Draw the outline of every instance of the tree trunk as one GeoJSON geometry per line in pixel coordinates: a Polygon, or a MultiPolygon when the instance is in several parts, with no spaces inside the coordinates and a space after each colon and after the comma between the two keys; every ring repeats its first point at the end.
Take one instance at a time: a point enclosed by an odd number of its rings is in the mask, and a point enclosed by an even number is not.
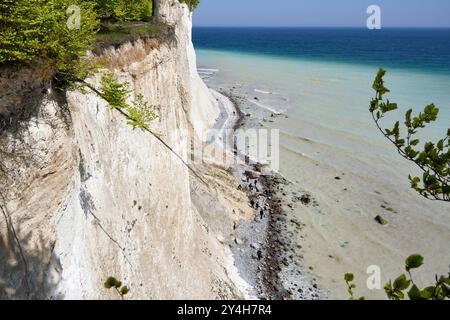
{"type": "Polygon", "coordinates": [[[152,9],[152,13],[153,19],[155,22],[159,22],[160,20],[160,0],[153,0],[152,9]]]}

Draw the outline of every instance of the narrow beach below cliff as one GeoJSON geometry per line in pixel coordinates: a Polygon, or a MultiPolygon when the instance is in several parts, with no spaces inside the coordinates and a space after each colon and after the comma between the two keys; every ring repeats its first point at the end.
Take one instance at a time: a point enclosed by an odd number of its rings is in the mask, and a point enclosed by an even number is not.
{"type": "MultiPolygon", "coordinates": [[[[338,65],[323,65],[316,63],[297,63],[243,55],[204,52],[199,50],[199,74],[209,87],[231,98],[243,114],[240,128],[280,129],[280,169],[274,177],[277,181],[266,189],[260,180],[250,179],[244,174],[246,170],[257,171],[254,167],[242,169],[240,178],[244,188],[252,184],[261,192],[273,192],[274,203],[281,209],[281,214],[271,212],[266,221],[257,216],[254,222],[244,223],[238,228],[233,251],[240,274],[250,283],[261,283],[259,297],[306,299],[327,298],[348,299],[343,275],[348,272],[355,273],[361,293],[368,298],[384,298],[384,291],[366,289],[367,268],[373,265],[381,267],[382,284],[401,271],[403,260],[413,252],[424,252],[427,263],[417,281],[422,284],[433,278],[437,270],[446,273],[448,258],[438,258],[450,241],[450,223],[445,206],[439,203],[431,203],[417,196],[410,188],[407,180],[408,172],[415,172],[413,167],[396,158],[395,150],[391,150],[371,128],[362,93],[352,97],[363,100],[351,103],[351,108],[362,108],[351,117],[337,118],[327,108],[333,104],[341,104],[348,95],[346,90],[336,91],[336,86],[346,88],[367,76],[368,97],[370,97],[370,69],[349,69],[348,80],[327,80],[326,73],[337,73],[338,65]],[[288,69],[299,68],[299,65],[307,71],[299,80],[305,87],[299,91],[288,91],[298,84],[288,84],[287,79],[274,82],[282,75],[289,77],[288,69]],[[280,71],[267,78],[264,70],[257,68],[270,60],[272,69],[279,65],[280,71]],[[258,262],[258,250],[264,247],[268,250],[265,267],[258,262]],[[379,214],[389,222],[385,226],[378,224],[375,219],[379,214]],[[345,122],[354,127],[347,130],[341,129],[345,122]],[[266,242],[261,240],[261,232],[266,232],[266,242]],[[280,258],[268,261],[275,254],[281,254],[280,258]],[[254,65],[253,72],[241,73],[254,65]],[[277,289],[271,292],[267,288],[277,289]]],[[[257,214],[267,201],[257,197],[253,204],[257,214]]],[[[399,72],[393,79],[399,84],[408,72],[399,72]]],[[[441,76],[429,77],[432,84],[441,76]]]]}
{"type": "MultiPolygon", "coordinates": [[[[294,240],[293,236],[301,234],[303,226],[292,214],[292,205],[285,196],[289,181],[265,165],[249,159],[245,154],[245,150],[239,150],[234,139],[236,130],[252,128],[245,125],[245,116],[239,108],[239,98],[229,91],[220,93],[213,89],[209,89],[220,107],[220,114],[213,129],[216,141],[207,140],[209,144],[215,142],[220,147],[235,155],[236,159],[232,169],[239,182],[238,189],[246,192],[249,202],[255,213],[254,218],[250,220],[241,220],[235,230],[234,238],[230,245],[235,264],[241,277],[251,286],[248,290],[248,297],[252,299],[264,299],[291,300],[324,298],[324,292],[319,289],[314,277],[306,270],[302,260],[301,247],[294,240]]],[[[199,69],[200,76],[211,75],[217,71],[209,69],[199,69]]],[[[303,201],[300,195],[294,192],[294,203],[303,201]]]]}

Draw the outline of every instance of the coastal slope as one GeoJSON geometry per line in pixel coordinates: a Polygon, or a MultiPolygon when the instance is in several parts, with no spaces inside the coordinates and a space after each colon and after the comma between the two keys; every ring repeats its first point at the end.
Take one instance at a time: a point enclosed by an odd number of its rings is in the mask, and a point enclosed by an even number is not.
{"type": "MultiPolygon", "coordinates": [[[[0,108],[2,117],[15,125],[4,126],[1,133],[2,167],[9,173],[2,176],[1,205],[2,219],[0,223],[0,299],[120,299],[117,294],[104,288],[103,283],[107,277],[114,276],[130,287],[127,299],[225,299],[246,297],[245,283],[238,276],[228,248],[214,230],[232,231],[233,221],[240,217],[231,216],[230,200],[210,190],[209,199],[223,215],[220,221],[208,219],[208,207],[196,206],[192,199],[192,184],[214,183],[214,179],[198,180],[178,156],[188,161],[189,140],[201,139],[203,131],[213,126],[220,113],[218,103],[197,74],[194,49],[191,40],[191,13],[186,5],[172,0],[163,0],[160,9],[163,22],[174,28],[170,38],[156,44],[144,39],[126,43],[117,48],[108,48],[101,57],[118,80],[130,84],[134,96],[140,94],[158,110],[158,119],[151,127],[173,150],[168,149],[156,138],[128,125],[126,120],[95,94],[76,91],[57,93],[49,81],[37,81],[39,72],[28,68],[7,70],[1,74],[2,99],[7,108],[0,108]],[[33,112],[23,112],[29,107],[31,103],[33,112]],[[26,92],[34,99],[23,98],[26,92]]],[[[101,77],[99,73],[86,80],[98,89],[101,77]]],[[[217,167],[229,181],[224,188],[233,183],[232,175],[217,167]]],[[[234,199],[245,198],[245,194],[233,191],[234,199]]]]}

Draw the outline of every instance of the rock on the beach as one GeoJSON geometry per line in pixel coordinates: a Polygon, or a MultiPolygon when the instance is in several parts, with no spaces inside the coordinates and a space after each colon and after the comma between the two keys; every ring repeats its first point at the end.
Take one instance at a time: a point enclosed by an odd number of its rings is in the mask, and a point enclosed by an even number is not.
{"type": "Polygon", "coordinates": [[[301,196],[300,199],[301,203],[305,205],[309,205],[311,201],[311,196],[307,194],[305,194],[301,196]]]}
{"type": "Polygon", "coordinates": [[[218,236],[217,234],[217,239],[220,243],[224,244],[222,243],[225,243],[225,238],[220,234],[218,236]]]}
{"type": "Polygon", "coordinates": [[[388,224],[388,221],[384,218],[381,216],[379,215],[375,217],[375,222],[376,220],[379,224],[384,225],[388,224]]]}
{"type": "Polygon", "coordinates": [[[245,242],[241,239],[236,237],[235,239],[235,243],[238,245],[243,245],[244,243],[245,242]]]}
{"type": "Polygon", "coordinates": [[[257,179],[261,177],[261,173],[256,171],[247,170],[246,172],[245,170],[245,175],[250,178],[253,179],[257,179]]]}

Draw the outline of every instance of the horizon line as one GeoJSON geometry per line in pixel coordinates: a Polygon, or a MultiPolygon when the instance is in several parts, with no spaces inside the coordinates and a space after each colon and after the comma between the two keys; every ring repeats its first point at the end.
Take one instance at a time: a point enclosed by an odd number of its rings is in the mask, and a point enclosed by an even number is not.
{"type": "MultiPolygon", "coordinates": [[[[195,25],[194,23],[193,28],[324,28],[347,29],[367,29],[367,26],[294,26],[296,25],[288,26],[290,25],[282,26],[271,25],[263,26],[257,25],[253,26],[243,25],[242,26],[236,25],[195,25]]],[[[381,29],[450,29],[450,26],[386,26],[381,29]]]]}

